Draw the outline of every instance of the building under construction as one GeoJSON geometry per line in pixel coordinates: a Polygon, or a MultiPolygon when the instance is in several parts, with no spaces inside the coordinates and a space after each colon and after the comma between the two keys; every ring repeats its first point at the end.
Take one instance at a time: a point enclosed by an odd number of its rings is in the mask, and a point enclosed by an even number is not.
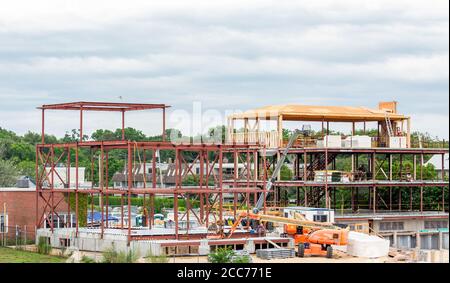
{"type": "MultiPolygon", "coordinates": [[[[264,212],[281,211],[290,204],[297,206],[323,208],[335,212],[335,220],[354,225],[363,222],[368,224],[369,232],[377,227],[373,220],[381,214],[394,216],[388,223],[413,215],[414,219],[442,220],[448,230],[448,184],[444,172],[444,155],[449,153],[445,145],[414,144],[411,139],[411,118],[398,113],[396,102],[380,103],[378,109],[359,107],[332,107],[293,105],[265,107],[229,116],[227,138],[220,144],[169,142],[166,136],[166,110],[169,106],[162,104],[76,102],[42,106],[42,143],[36,146],[36,207],[43,206],[43,210],[36,210],[36,224],[40,236],[48,236],[54,246],[68,246],[76,244],[80,249],[101,250],[111,242],[120,239],[129,246],[142,248],[150,242],[167,253],[192,254],[207,246],[251,246],[255,248],[269,246],[268,242],[281,246],[290,245],[289,239],[282,237],[264,237],[253,232],[249,221],[234,232],[231,238],[220,237],[228,227],[227,220],[236,217],[239,211],[250,211],[262,195],[264,212]],[[83,116],[86,111],[116,111],[122,118],[122,140],[90,141],[83,139],[83,116]],[[79,111],[79,141],[62,144],[45,144],[45,113],[52,110],[79,111]],[[160,141],[133,141],[125,139],[125,115],[130,111],[161,111],[162,132],[160,141]],[[113,188],[109,179],[109,156],[112,151],[123,151],[127,188],[113,188]],[[162,152],[172,152],[174,185],[164,186],[158,183],[158,166],[162,152]],[[173,197],[173,218],[163,226],[155,222],[155,197],[173,197]],[[270,175],[284,151],[287,151],[286,165],[293,169],[289,180],[279,175],[271,192],[265,190],[270,175]],[[81,225],[80,202],[86,195],[100,200],[94,207],[93,200],[87,209],[94,215],[94,209],[101,215],[97,225],[81,225]],[[424,164],[427,156],[442,156],[442,173],[437,180],[424,177],[424,164]],[[90,187],[80,187],[79,170],[79,151],[90,152],[90,187]],[[142,197],[145,217],[143,225],[137,226],[132,221],[132,197],[142,197]],[[283,135],[283,125],[287,122],[304,129],[292,146],[286,149],[288,136],[283,135]],[[120,215],[116,221],[111,222],[109,198],[120,196],[120,215]],[[333,123],[348,123],[352,129],[350,135],[332,134],[333,123]],[[443,190],[439,202],[426,203],[430,188],[443,190]],[[368,123],[376,123],[377,137],[365,135],[368,123]],[[135,186],[136,168],[141,166],[143,186],[135,186]],[[235,164],[231,174],[224,174],[223,165],[226,161],[235,164]],[[309,131],[308,123],[321,123],[321,130],[317,132],[309,131]],[[266,120],[274,122],[275,129],[261,129],[266,120]],[[63,177],[55,168],[64,163],[67,171],[63,177]],[[56,201],[55,194],[66,193],[66,202],[56,201]],[[61,217],[61,203],[66,204],[67,215],[76,217],[61,217]],[[195,176],[194,181],[187,185],[185,181],[188,176],[195,176]],[[350,195],[348,204],[342,200],[341,195],[350,195]],[[231,202],[224,203],[225,197],[231,198],[231,202]],[[89,237],[98,241],[93,244],[89,237]],[[181,210],[179,202],[185,203],[181,210]],[[362,124],[362,130],[355,129],[362,124]],[[244,126],[237,128],[239,122],[244,126]]],[[[154,246],[143,249],[159,254],[154,246]]]]}

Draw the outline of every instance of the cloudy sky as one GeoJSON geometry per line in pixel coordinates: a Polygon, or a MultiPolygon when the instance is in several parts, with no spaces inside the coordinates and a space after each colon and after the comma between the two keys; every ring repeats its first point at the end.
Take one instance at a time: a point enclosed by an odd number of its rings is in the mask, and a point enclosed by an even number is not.
{"type": "MultiPolygon", "coordinates": [[[[376,1],[372,0],[306,1],[148,1],[91,1],[42,1],[0,0],[0,126],[21,133],[40,130],[40,113],[35,107],[44,104],[72,101],[99,101],[165,103],[172,105],[172,110],[191,112],[200,105],[202,111],[215,111],[224,115],[231,110],[245,110],[266,105],[294,103],[318,105],[343,105],[376,107],[378,101],[395,100],[399,102],[399,111],[412,116],[413,130],[426,131],[441,138],[449,138],[449,0],[376,1]]],[[[66,130],[77,127],[77,113],[53,113],[48,115],[47,131],[62,136],[66,130]]],[[[129,125],[141,128],[147,133],[159,132],[160,114],[148,112],[128,116],[129,125]]],[[[89,130],[96,128],[115,128],[121,125],[118,115],[89,114],[86,118],[89,130]]],[[[172,115],[168,126],[178,126],[189,121],[181,115],[172,115]]]]}

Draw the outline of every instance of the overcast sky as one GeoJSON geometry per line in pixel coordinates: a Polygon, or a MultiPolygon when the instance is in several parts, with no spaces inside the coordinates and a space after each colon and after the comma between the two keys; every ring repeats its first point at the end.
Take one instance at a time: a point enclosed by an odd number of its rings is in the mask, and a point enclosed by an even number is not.
{"type": "MultiPolygon", "coordinates": [[[[0,126],[21,133],[40,130],[40,112],[34,108],[43,104],[73,101],[121,101],[171,104],[173,110],[193,111],[193,102],[201,103],[202,111],[214,110],[223,115],[229,110],[246,110],[271,104],[342,105],[376,107],[379,101],[399,101],[399,111],[412,116],[412,128],[449,139],[449,0],[399,1],[350,0],[328,1],[244,1],[112,1],[40,1],[0,0],[0,126]]],[[[77,114],[54,112],[48,115],[47,131],[62,136],[65,131],[77,127],[77,114]]],[[[129,116],[130,126],[138,127],[149,133],[159,132],[160,114],[148,112],[129,116]]],[[[86,117],[87,129],[120,127],[120,116],[91,114],[86,117]]],[[[169,120],[169,126],[180,126],[179,115],[169,120]]]]}

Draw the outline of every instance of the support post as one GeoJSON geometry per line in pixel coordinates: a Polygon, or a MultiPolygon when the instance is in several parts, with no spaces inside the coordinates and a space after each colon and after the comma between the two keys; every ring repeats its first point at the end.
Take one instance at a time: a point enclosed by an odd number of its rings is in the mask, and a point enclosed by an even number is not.
{"type": "Polygon", "coordinates": [[[125,140],[125,110],[122,110],[122,130],[121,128],[122,132],[122,140],[125,140]]]}
{"type": "Polygon", "coordinates": [[[246,118],[244,120],[244,143],[247,144],[249,143],[249,120],[250,119],[246,118]]]}
{"type": "Polygon", "coordinates": [[[101,215],[101,239],[103,239],[104,231],[104,207],[103,203],[104,191],[104,145],[102,140],[101,145],[101,149],[99,167],[99,180],[100,194],[100,198],[99,203],[100,201],[101,215]]]}
{"type": "MultiPolygon", "coordinates": [[[[179,232],[178,213],[178,195],[175,191],[174,196],[174,212],[175,232],[175,237],[178,241],[179,236],[179,232]]],[[[180,154],[178,149],[176,149],[175,152],[175,190],[178,190],[179,186],[179,175],[181,175],[179,161],[179,156],[180,154]]]]}
{"type": "Polygon", "coordinates": [[[80,135],[79,140],[81,144],[83,141],[83,108],[84,107],[80,106],[80,122],[79,129],[80,127],[79,132],[80,135]]]}
{"type": "Polygon", "coordinates": [[[76,144],[75,159],[75,165],[76,169],[75,174],[76,183],[75,188],[75,204],[76,224],[76,237],[78,237],[79,223],[79,206],[78,208],[79,200],[78,194],[79,188],[79,150],[78,143],[76,144]]]}
{"type": "Polygon", "coordinates": [[[411,119],[409,116],[406,121],[407,121],[407,147],[410,148],[411,148],[411,119]]]}
{"type": "Polygon", "coordinates": [[[390,211],[392,211],[392,200],[393,202],[392,195],[392,186],[390,186],[389,189],[389,200],[390,206],[389,204],[390,208],[390,211]]]}
{"type": "Polygon", "coordinates": [[[325,194],[326,208],[329,209],[329,198],[328,181],[328,148],[326,148],[325,151],[325,194]]]}
{"type": "Polygon", "coordinates": [[[373,187],[373,211],[374,215],[376,213],[377,197],[377,188],[375,184],[373,187]]]}
{"type": "Polygon", "coordinates": [[[67,199],[68,205],[68,212],[67,217],[69,220],[66,219],[65,227],[68,228],[72,228],[71,221],[71,217],[70,200],[71,178],[70,170],[71,168],[70,152],[71,150],[69,146],[67,149],[67,164],[66,166],[67,176],[66,180],[68,192],[67,195],[68,201],[67,199]],[[69,225],[70,222],[70,227],[69,225]]]}
{"type": "MultiPolygon", "coordinates": [[[[442,181],[445,181],[445,154],[442,154],[442,163],[441,174],[442,181]]],[[[443,186],[442,189],[442,211],[445,212],[445,186],[443,186]]]]}
{"type": "MultiPolygon", "coordinates": [[[[35,232],[39,227],[40,226],[39,219],[39,195],[41,188],[41,183],[39,175],[39,161],[40,149],[37,144],[35,147],[35,170],[36,182],[36,186],[35,205],[36,205],[35,210],[36,221],[35,228],[35,232]]],[[[5,220],[7,219],[5,218],[4,218],[5,220]]]]}
{"type": "Polygon", "coordinates": [[[53,234],[54,230],[54,214],[55,216],[54,209],[54,179],[55,165],[56,167],[55,160],[54,147],[55,146],[51,145],[51,187],[50,185],[51,193],[51,231],[53,234]]]}
{"type": "Polygon", "coordinates": [[[105,180],[106,192],[105,197],[106,215],[106,228],[110,227],[109,226],[109,204],[109,178],[108,174],[109,170],[108,166],[109,160],[109,154],[107,150],[105,153],[105,174],[106,172],[105,180]]]}
{"type": "Polygon", "coordinates": [[[279,140],[279,144],[278,148],[283,147],[283,117],[284,116],[280,115],[278,117],[278,123],[277,127],[279,138],[278,136],[279,140]]]}
{"type": "Polygon", "coordinates": [[[128,186],[127,195],[128,219],[128,245],[130,244],[131,238],[131,193],[133,177],[132,175],[133,173],[132,155],[131,142],[128,142],[128,186]]]}
{"type": "Polygon", "coordinates": [[[162,109],[163,115],[163,119],[162,140],[165,141],[166,141],[166,109],[164,105],[163,107],[163,111],[162,109]]]}
{"type": "MultiPolygon", "coordinates": [[[[303,160],[303,164],[304,168],[303,169],[303,180],[305,184],[307,180],[307,153],[305,147],[304,149],[303,160]]],[[[305,191],[306,193],[306,190],[305,191]]]]}
{"type": "Polygon", "coordinates": [[[413,175],[414,181],[416,181],[417,173],[417,158],[415,153],[413,156],[413,175]]]}
{"type": "Polygon", "coordinates": [[[42,113],[41,122],[42,120],[41,127],[41,143],[44,144],[45,142],[45,111],[46,110],[42,109],[42,113]]]}
{"type": "MultiPolygon", "coordinates": [[[[223,223],[224,225],[223,218],[223,150],[222,146],[219,146],[219,161],[218,159],[219,165],[219,181],[220,191],[219,210],[219,218],[222,224],[223,223]]],[[[250,167],[248,163],[247,171],[249,172],[250,171],[250,167]]],[[[248,152],[247,150],[247,154],[248,156],[248,152]]]]}
{"type": "Polygon", "coordinates": [[[392,154],[389,154],[389,181],[392,181],[393,179],[393,161],[392,154]]]}

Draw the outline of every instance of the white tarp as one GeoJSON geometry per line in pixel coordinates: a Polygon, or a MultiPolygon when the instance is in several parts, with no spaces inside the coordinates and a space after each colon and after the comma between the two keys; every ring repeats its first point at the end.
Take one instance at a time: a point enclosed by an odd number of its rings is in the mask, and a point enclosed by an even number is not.
{"type": "Polygon", "coordinates": [[[389,142],[389,147],[392,148],[407,148],[406,137],[390,137],[389,142]]]}
{"type": "Polygon", "coordinates": [[[342,147],[341,135],[326,135],[323,140],[318,140],[317,143],[317,147],[340,148],[342,147]]]}
{"type": "Polygon", "coordinates": [[[371,137],[369,136],[348,136],[343,142],[343,146],[346,148],[371,148],[372,146],[371,137]]]}
{"type": "Polygon", "coordinates": [[[373,236],[361,233],[355,232],[350,231],[348,237],[347,254],[353,256],[371,258],[375,258],[388,256],[390,243],[389,241],[376,236],[373,236]]]}

